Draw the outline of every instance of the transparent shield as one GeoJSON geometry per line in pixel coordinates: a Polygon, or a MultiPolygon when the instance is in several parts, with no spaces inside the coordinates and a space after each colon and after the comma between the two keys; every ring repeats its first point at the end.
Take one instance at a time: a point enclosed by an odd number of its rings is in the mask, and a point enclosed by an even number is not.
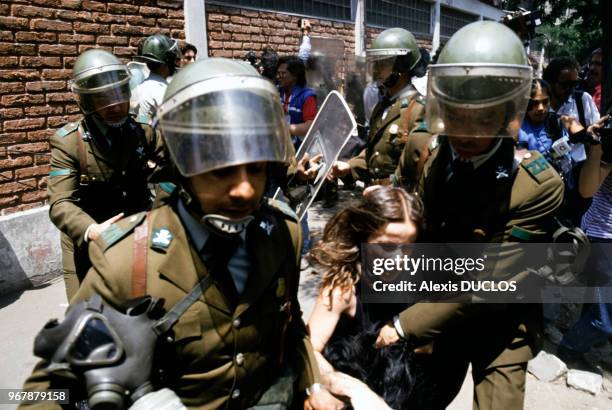
{"type": "Polygon", "coordinates": [[[366,114],[366,106],[364,100],[364,93],[367,85],[366,76],[366,66],[364,57],[353,56],[352,58],[347,59],[347,70],[345,75],[344,88],[344,96],[346,101],[358,124],[365,124],[367,119],[366,114]]]}
{"type": "Polygon", "coordinates": [[[516,137],[526,110],[531,88],[531,68],[524,66],[494,65],[471,66],[438,65],[430,67],[428,79],[428,103],[426,108],[427,122],[431,133],[462,137],[516,137]]]}
{"type": "MultiPolygon", "coordinates": [[[[310,159],[320,154],[322,155],[321,161],[317,164],[318,170],[315,179],[309,182],[308,194],[294,208],[300,220],[316,196],[325,179],[332,165],[337,159],[342,149],[349,139],[357,125],[346,102],[338,91],[332,91],[328,96],[319,111],[310,129],[296,155],[299,162],[307,152],[310,159]]],[[[280,197],[280,190],[276,193],[275,198],[280,197]]]]}
{"type": "Polygon", "coordinates": [[[309,57],[306,63],[306,75],[307,85],[315,91],[319,104],[323,101],[332,90],[340,90],[342,84],[340,80],[344,75],[346,69],[344,47],[344,40],[335,38],[317,37],[311,37],[311,49],[309,57]]]}
{"type": "Polygon", "coordinates": [[[264,84],[262,90],[249,87],[211,91],[200,87],[210,87],[209,82],[200,83],[184,92],[193,94],[181,103],[168,107],[176,97],[161,106],[158,113],[162,132],[174,163],[182,175],[188,177],[220,168],[252,162],[269,161],[288,163],[293,151],[278,94],[273,87],[259,77],[253,77],[252,81],[264,84]]]}

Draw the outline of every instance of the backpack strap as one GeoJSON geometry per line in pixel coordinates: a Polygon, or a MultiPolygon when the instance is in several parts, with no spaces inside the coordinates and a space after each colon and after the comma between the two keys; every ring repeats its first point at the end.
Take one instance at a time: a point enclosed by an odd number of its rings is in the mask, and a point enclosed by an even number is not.
{"type": "Polygon", "coordinates": [[[134,298],[144,296],[146,293],[147,254],[149,230],[150,213],[147,213],[144,222],[136,228],[134,232],[133,249],[132,283],[132,297],[134,298]]]}

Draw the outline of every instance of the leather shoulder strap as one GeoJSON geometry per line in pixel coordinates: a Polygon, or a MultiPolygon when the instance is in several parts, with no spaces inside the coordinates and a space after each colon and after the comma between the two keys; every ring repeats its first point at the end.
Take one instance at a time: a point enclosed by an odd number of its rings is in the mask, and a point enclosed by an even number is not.
{"type": "Polygon", "coordinates": [[[78,136],[77,141],[78,147],[79,163],[79,167],[81,175],[87,175],[88,163],[87,158],[87,154],[84,140],[85,136],[85,131],[81,125],[78,125],[78,136]]]}
{"type": "Polygon", "coordinates": [[[136,298],[146,294],[146,282],[147,260],[147,254],[149,231],[150,211],[145,218],[143,223],[136,228],[134,232],[133,249],[132,285],[132,297],[136,298]]]}

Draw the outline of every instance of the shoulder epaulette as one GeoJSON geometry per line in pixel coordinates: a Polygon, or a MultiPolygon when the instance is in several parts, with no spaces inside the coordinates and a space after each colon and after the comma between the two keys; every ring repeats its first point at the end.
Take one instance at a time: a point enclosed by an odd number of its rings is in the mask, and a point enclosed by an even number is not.
{"type": "Polygon", "coordinates": [[[103,243],[103,247],[105,251],[111,247],[130,233],[139,225],[141,224],[146,216],[147,212],[142,212],[123,219],[111,225],[101,233],[100,239],[103,243]]]}
{"type": "Polygon", "coordinates": [[[177,187],[174,183],[168,182],[161,182],[160,184],[159,182],[159,187],[165,192],[169,194],[172,194],[177,187]]]}
{"type": "Polygon", "coordinates": [[[60,129],[56,132],[56,135],[61,138],[63,138],[73,132],[78,128],[79,124],[79,122],[70,122],[65,125],[60,129]]]}
{"type": "Polygon", "coordinates": [[[415,130],[415,131],[419,131],[419,132],[423,131],[424,132],[428,132],[428,125],[426,121],[422,121],[415,130]]]}
{"type": "Polygon", "coordinates": [[[297,214],[295,212],[287,203],[269,198],[268,197],[265,203],[267,207],[273,210],[273,211],[277,211],[292,219],[297,222],[298,220],[297,214]]]}
{"type": "Polygon", "coordinates": [[[134,117],[134,119],[135,121],[142,124],[151,125],[152,121],[150,117],[145,115],[139,114],[134,117]]]}
{"type": "Polygon", "coordinates": [[[519,160],[520,162],[520,166],[532,177],[539,182],[543,182],[551,176],[549,172],[544,172],[551,167],[547,160],[537,151],[529,151],[522,156],[519,160]]]}

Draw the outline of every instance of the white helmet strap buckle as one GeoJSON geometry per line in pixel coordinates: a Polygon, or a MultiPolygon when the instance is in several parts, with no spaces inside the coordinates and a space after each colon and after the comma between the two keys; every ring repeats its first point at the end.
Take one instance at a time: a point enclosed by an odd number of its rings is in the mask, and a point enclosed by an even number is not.
{"type": "Polygon", "coordinates": [[[201,223],[213,227],[213,228],[226,234],[232,234],[230,235],[240,234],[246,229],[250,222],[254,220],[254,216],[247,216],[243,218],[239,219],[233,219],[217,214],[207,214],[200,219],[201,223]]]}

